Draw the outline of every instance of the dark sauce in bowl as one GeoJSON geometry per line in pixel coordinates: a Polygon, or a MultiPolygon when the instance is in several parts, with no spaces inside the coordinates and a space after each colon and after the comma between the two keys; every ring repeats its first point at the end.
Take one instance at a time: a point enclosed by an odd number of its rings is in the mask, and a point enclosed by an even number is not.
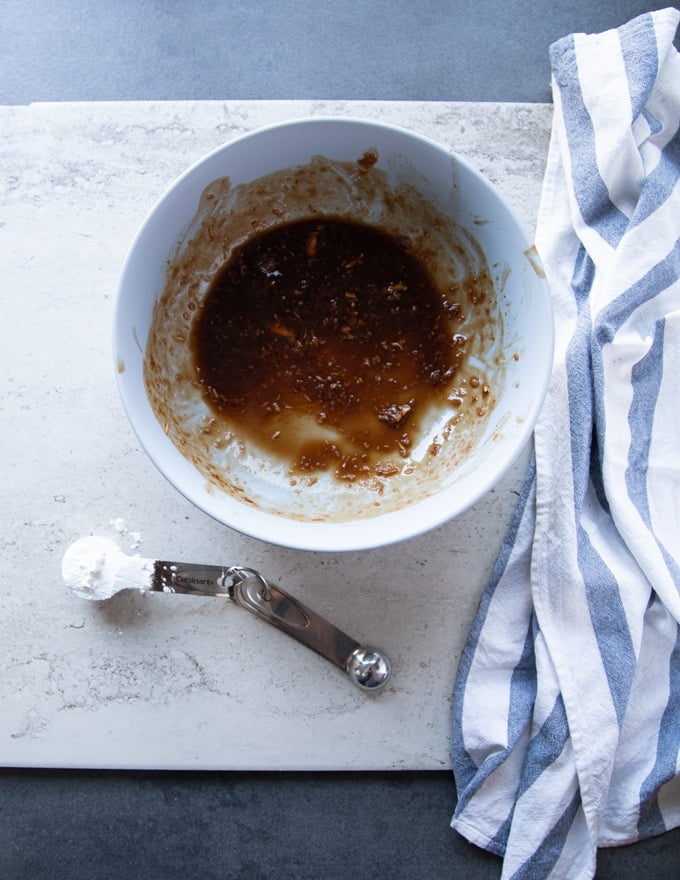
{"type": "Polygon", "coordinates": [[[216,277],[204,301],[190,340],[205,402],[268,453],[285,458],[295,472],[333,469],[338,477],[351,480],[376,468],[384,476],[390,471],[385,459],[407,456],[421,415],[434,404],[445,402],[448,387],[465,355],[466,337],[458,331],[463,308],[440,294],[423,264],[412,253],[408,242],[368,225],[337,218],[291,222],[255,235],[237,250],[216,277]]]}

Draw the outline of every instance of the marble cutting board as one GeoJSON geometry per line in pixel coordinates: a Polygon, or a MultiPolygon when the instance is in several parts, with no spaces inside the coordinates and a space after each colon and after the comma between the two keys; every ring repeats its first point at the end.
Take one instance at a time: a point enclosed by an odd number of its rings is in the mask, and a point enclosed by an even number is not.
{"type": "Polygon", "coordinates": [[[345,115],[387,120],[429,135],[463,155],[500,187],[530,229],[534,227],[548,145],[551,116],[550,105],[298,101],[47,104],[0,108],[0,243],[2,456],[4,492],[1,536],[4,571],[0,597],[0,765],[26,767],[232,769],[440,769],[450,767],[451,693],[464,640],[512,511],[528,460],[528,449],[501,483],[465,515],[421,538],[380,550],[338,555],[285,550],[245,537],[214,522],[179,496],[146,458],[126,420],[116,392],[111,350],[112,312],[117,279],[126,251],[143,217],[171,181],[196,159],[235,135],[282,119],[314,115],[345,115]],[[381,695],[368,698],[327,662],[227,601],[176,596],[123,594],[106,603],[91,604],[69,595],[60,578],[61,556],[72,539],[91,533],[113,536],[125,550],[146,556],[254,566],[356,638],[379,646],[393,659],[393,682],[381,695]]]}

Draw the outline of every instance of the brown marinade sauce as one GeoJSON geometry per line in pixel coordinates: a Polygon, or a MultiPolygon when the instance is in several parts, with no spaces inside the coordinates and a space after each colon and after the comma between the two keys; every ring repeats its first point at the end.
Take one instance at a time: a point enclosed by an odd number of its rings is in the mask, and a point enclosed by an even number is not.
{"type": "Polygon", "coordinates": [[[462,306],[437,289],[425,266],[414,255],[407,241],[362,222],[326,217],[288,222],[252,236],[236,250],[214,278],[192,328],[190,345],[201,391],[211,410],[231,423],[263,449],[290,464],[294,473],[331,470],[341,479],[353,480],[370,473],[389,477],[395,457],[407,457],[425,412],[447,400],[453,378],[466,357],[466,337],[460,333],[462,306]]]}

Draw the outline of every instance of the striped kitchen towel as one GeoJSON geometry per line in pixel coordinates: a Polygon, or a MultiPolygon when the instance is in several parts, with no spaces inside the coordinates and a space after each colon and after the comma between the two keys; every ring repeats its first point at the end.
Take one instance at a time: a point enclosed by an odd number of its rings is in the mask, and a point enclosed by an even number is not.
{"type": "Polygon", "coordinates": [[[644,15],[606,34],[568,36],[551,46],[554,118],[536,237],[555,306],[556,354],[548,394],[535,431],[534,463],[463,653],[455,691],[453,765],[459,800],[451,825],[470,841],[503,857],[502,878],[592,878],[595,873],[597,848],[632,842],[680,826],[680,58],[673,45],[680,15],[674,8],[644,15]]]}

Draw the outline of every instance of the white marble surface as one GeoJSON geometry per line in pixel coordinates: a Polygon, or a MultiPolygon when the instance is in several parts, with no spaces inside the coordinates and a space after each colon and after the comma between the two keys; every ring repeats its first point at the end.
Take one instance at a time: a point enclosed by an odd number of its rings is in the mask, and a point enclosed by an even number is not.
{"type": "Polygon", "coordinates": [[[110,344],[114,293],[124,255],[145,213],[174,177],[206,152],[237,134],[281,119],[310,115],[370,116],[405,125],[449,145],[490,176],[533,229],[547,150],[551,108],[547,105],[319,102],[47,104],[0,108],[1,387],[3,484],[0,616],[0,763],[6,766],[117,768],[322,769],[442,769],[450,766],[451,692],[463,643],[514,503],[526,464],[526,454],[500,485],[464,516],[426,536],[382,550],[343,555],[305,553],[268,546],[219,526],[180,497],[147,460],[129,427],[117,397],[110,344]],[[372,699],[356,691],[341,672],[289,638],[225,601],[176,596],[123,594],[106,603],[92,604],[69,595],[60,579],[60,559],[71,540],[90,533],[108,534],[147,557],[252,565],[357,638],[380,646],[394,659],[390,688],[372,699]]]}

